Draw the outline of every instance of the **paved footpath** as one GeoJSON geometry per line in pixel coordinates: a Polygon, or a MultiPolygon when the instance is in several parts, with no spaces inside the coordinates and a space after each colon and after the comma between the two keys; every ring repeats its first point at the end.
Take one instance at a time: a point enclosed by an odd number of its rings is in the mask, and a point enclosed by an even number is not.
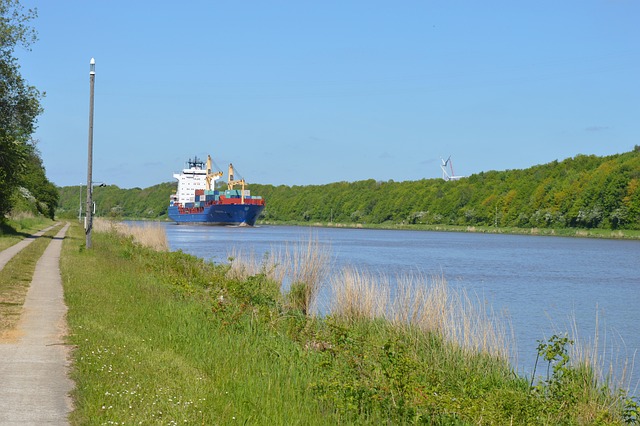
{"type": "Polygon", "coordinates": [[[0,270],[2,270],[6,264],[10,260],[19,252],[45,233],[57,225],[55,224],[34,234],[24,239],[10,247],[0,252],[0,270]]]}
{"type": "Polygon", "coordinates": [[[9,342],[0,340],[0,426],[15,425],[68,425],[67,418],[72,409],[72,402],[69,395],[74,385],[67,375],[70,363],[69,348],[63,343],[66,332],[66,307],[63,297],[63,291],[59,265],[62,242],[69,226],[67,223],[53,239],[37,263],[32,282],[27,294],[15,341],[9,342]]]}

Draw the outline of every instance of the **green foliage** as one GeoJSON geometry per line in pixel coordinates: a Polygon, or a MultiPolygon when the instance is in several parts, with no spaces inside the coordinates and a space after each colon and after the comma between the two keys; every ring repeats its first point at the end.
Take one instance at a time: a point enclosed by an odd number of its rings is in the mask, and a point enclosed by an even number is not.
{"type": "Polygon", "coordinates": [[[546,379],[538,385],[537,390],[547,396],[558,399],[568,399],[573,400],[572,395],[567,393],[567,381],[571,378],[573,371],[569,364],[569,358],[567,346],[575,343],[566,336],[562,337],[554,335],[547,341],[538,340],[537,354],[537,358],[541,358],[547,362],[547,366],[546,379]]]}
{"type": "Polygon", "coordinates": [[[638,402],[638,398],[628,398],[625,402],[623,409],[623,418],[626,424],[640,424],[640,403],[638,402]]]}
{"type": "Polygon", "coordinates": [[[12,196],[20,184],[20,178],[30,158],[29,140],[35,129],[36,117],[41,113],[40,94],[35,87],[29,86],[20,75],[18,62],[13,50],[18,46],[28,48],[36,38],[34,30],[26,24],[37,15],[35,11],[29,10],[23,13],[23,8],[17,0],[0,0],[0,218],[12,209],[10,201],[12,196]]]}
{"type": "MultiPolygon", "coordinates": [[[[446,182],[440,179],[399,182],[370,180],[354,182],[339,182],[323,185],[297,186],[251,184],[252,193],[266,198],[266,207],[261,220],[304,224],[329,223],[378,225],[426,225],[538,228],[640,229],[640,151],[631,152],[604,157],[580,155],[560,162],[556,161],[524,170],[515,170],[482,172],[460,180],[446,182]]],[[[175,192],[176,184],[165,183],[144,189],[121,189],[113,185],[94,190],[98,215],[154,219],[165,218],[170,194],[175,192]]],[[[60,215],[77,216],[79,201],[84,195],[77,186],[60,188],[60,215]]]]}
{"type": "MultiPolygon", "coordinates": [[[[176,191],[176,183],[164,183],[144,189],[137,188],[129,189],[122,189],[115,185],[110,185],[108,183],[103,186],[95,186],[92,198],[95,203],[97,216],[118,219],[128,218],[145,219],[166,219],[170,195],[176,191]]],[[[86,185],[59,188],[60,201],[56,213],[59,217],[72,218],[78,218],[78,212],[80,207],[84,216],[86,193],[86,185]]]]}
{"type": "Polygon", "coordinates": [[[243,280],[228,280],[226,284],[226,289],[229,295],[242,304],[257,307],[276,308],[279,300],[279,284],[271,280],[263,272],[243,280]]]}
{"type": "MultiPolygon", "coordinates": [[[[638,405],[636,398],[628,398],[625,391],[620,389],[615,392],[611,391],[607,383],[599,384],[595,378],[595,373],[592,365],[577,364],[570,359],[568,347],[575,343],[566,336],[555,335],[546,340],[538,340],[536,367],[540,358],[547,363],[546,376],[531,388],[532,403],[537,406],[537,415],[555,424],[569,424],[573,423],[586,424],[637,424],[638,418],[638,405]],[[613,412],[610,407],[615,407],[613,412]]],[[[532,377],[532,385],[535,378],[535,367],[532,377]]]]}
{"type": "Polygon", "coordinates": [[[640,229],[640,153],[634,152],[602,157],[580,155],[560,162],[556,161],[524,170],[515,170],[482,172],[461,180],[446,182],[440,179],[400,182],[377,182],[372,180],[349,183],[344,182],[315,186],[289,186],[252,185],[252,191],[263,195],[268,202],[263,216],[265,220],[315,223],[409,224],[428,225],[558,228],[572,227],[614,229],[640,229]]]}
{"type": "Polygon", "coordinates": [[[298,282],[291,283],[291,285],[286,295],[287,306],[291,309],[299,311],[305,315],[308,313],[307,292],[307,284],[298,282]]]}
{"type": "MultiPolygon", "coordinates": [[[[57,187],[48,180],[45,173],[45,169],[41,157],[36,147],[33,143],[27,145],[28,156],[22,173],[20,179],[20,184],[32,194],[36,201],[35,205],[37,212],[51,219],[54,219],[55,210],[58,204],[59,194],[57,187]]],[[[15,212],[16,208],[14,205],[13,209],[15,212]]]]}

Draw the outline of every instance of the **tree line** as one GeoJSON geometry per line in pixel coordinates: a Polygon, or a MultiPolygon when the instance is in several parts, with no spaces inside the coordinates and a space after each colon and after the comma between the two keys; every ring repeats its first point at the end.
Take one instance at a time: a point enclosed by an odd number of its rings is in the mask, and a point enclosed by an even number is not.
{"type": "Polygon", "coordinates": [[[38,15],[35,10],[24,10],[17,0],[0,0],[0,222],[4,221],[7,214],[13,211],[30,211],[53,218],[58,202],[59,193],[57,188],[47,179],[41,157],[37,147],[37,142],[32,137],[35,130],[38,116],[42,111],[40,100],[42,95],[35,87],[28,84],[20,74],[20,66],[15,55],[15,49],[19,47],[27,49],[37,40],[36,31],[27,24],[38,15]]]}
{"type": "Polygon", "coordinates": [[[367,180],[352,183],[342,182],[316,186],[287,186],[253,185],[251,190],[268,200],[263,217],[268,220],[384,224],[411,224],[516,227],[640,229],[640,147],[636,146],[632,152],[603,157],[582,155],[521,170],[493,171],[483,172],[455,181],[436,179],[403,182],[367,180]]]}
{"type": "MultiPolygon", "coordinates": [[[[250,184],[251,194],[263,196],[267,202],[261,220],[304,223],[389,224],[407,224],[557,228],[640,229],[640,147],[636,146],[631,152],[606,156],[582,155],[521,170],[491,171],[478,173],[456,181],[445,181],[441,179],[427,179],[403,182],[370,180],[301,186],[250,184]]],[[[176,183],[164,183],[145,189],[121,189],[114,185],[94,190],[97,215],[124,218],[166,219],[169,197],[176,189],[176,183]]],[[[71,217],[77,214],[83,192],[79,186],[60,188],[60,204],[59,214],[71,217]]]]}

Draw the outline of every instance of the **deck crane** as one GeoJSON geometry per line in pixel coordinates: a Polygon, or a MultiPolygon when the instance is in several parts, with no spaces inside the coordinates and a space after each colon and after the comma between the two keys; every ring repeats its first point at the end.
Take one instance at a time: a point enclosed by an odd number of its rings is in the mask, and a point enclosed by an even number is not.
{"type": "Polygon", "coordinates": [[[232,163],[229,164],[227,187],[228,186],[228,190],[232,190],[235,185],[241,185],[242,189],[241,194],[241,203],[244,204],[245,202],[245,181],[243,178],[239,180],[234,180],[234,169],[232,163]]]}
{"type": "Polygon", "coordinates": [[[205,178],[206,183],[205,188],[207,190],[212,190],[211,186],[212,180],[214,183],[214,187],[215,185],[215,180],[219,179],[223,174],[222,172],[217,172],[213,173],[212,170],[212,160],[210,155],[208,155],[206,167],[207,167],[206,172],[207,172],[205,178]]]}

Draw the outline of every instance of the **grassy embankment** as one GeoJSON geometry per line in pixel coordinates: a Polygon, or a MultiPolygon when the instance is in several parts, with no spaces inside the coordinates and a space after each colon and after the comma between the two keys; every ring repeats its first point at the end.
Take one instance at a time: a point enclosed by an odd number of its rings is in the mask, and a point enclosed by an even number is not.
{"type": "Polygon", "coordinates": [[[430,279],[430,286],[406,277],[394,302],[377,278],[351,268],[331,278],[337,300],[332,315],[321,319],[310,315],[317,286],[325,272],[324,256],[313,243],[295,247],[292,254],[277,254],[257,262],[237,258],[229,265],[215,265],[185,254],[160,252],[145,248],[115,233],[94,233],[94,248],[84,251],[82,228],[71,227],[63,249],[62,268],[74,356],[76,410],[72,417],[72,424],[183,424],[403,424],[621,424],[637,416],[633,402],[610,389],[591,367],[569,362],[568,339],[557,337],[541,344],[539,370],[548,372],[532,385],[528,378],[516,377],[503,355],[509,350],[503,328],[471,299],[448,288],[442,278],[430,279]],[[282,276],[293,283],[287,295],[280,292],[282,276]]]}
{"type": "Polygon", "coordinates": [[[3,250],[30,235],[53,224],[54,221],[40,217],[36,217],[30,214],[23,214],[0,222],[0,250],[3,250]]]}
{"type": "MultiPolygon", "coordinates": [[[[38,260],[48,245],[52,237],[58,232],[62,224],[46,232],[43,236],[36,239],[11,259],[0,272],[0,337],[10,332],[14,329],[19,319],[27,292],[38,260]]],[[[23,238],[54,223],[48,220],[39,220],[34,217],[27,220],[13,221],[4,226],[0,238],[0,251],[16,243],[23,238]]]]}

